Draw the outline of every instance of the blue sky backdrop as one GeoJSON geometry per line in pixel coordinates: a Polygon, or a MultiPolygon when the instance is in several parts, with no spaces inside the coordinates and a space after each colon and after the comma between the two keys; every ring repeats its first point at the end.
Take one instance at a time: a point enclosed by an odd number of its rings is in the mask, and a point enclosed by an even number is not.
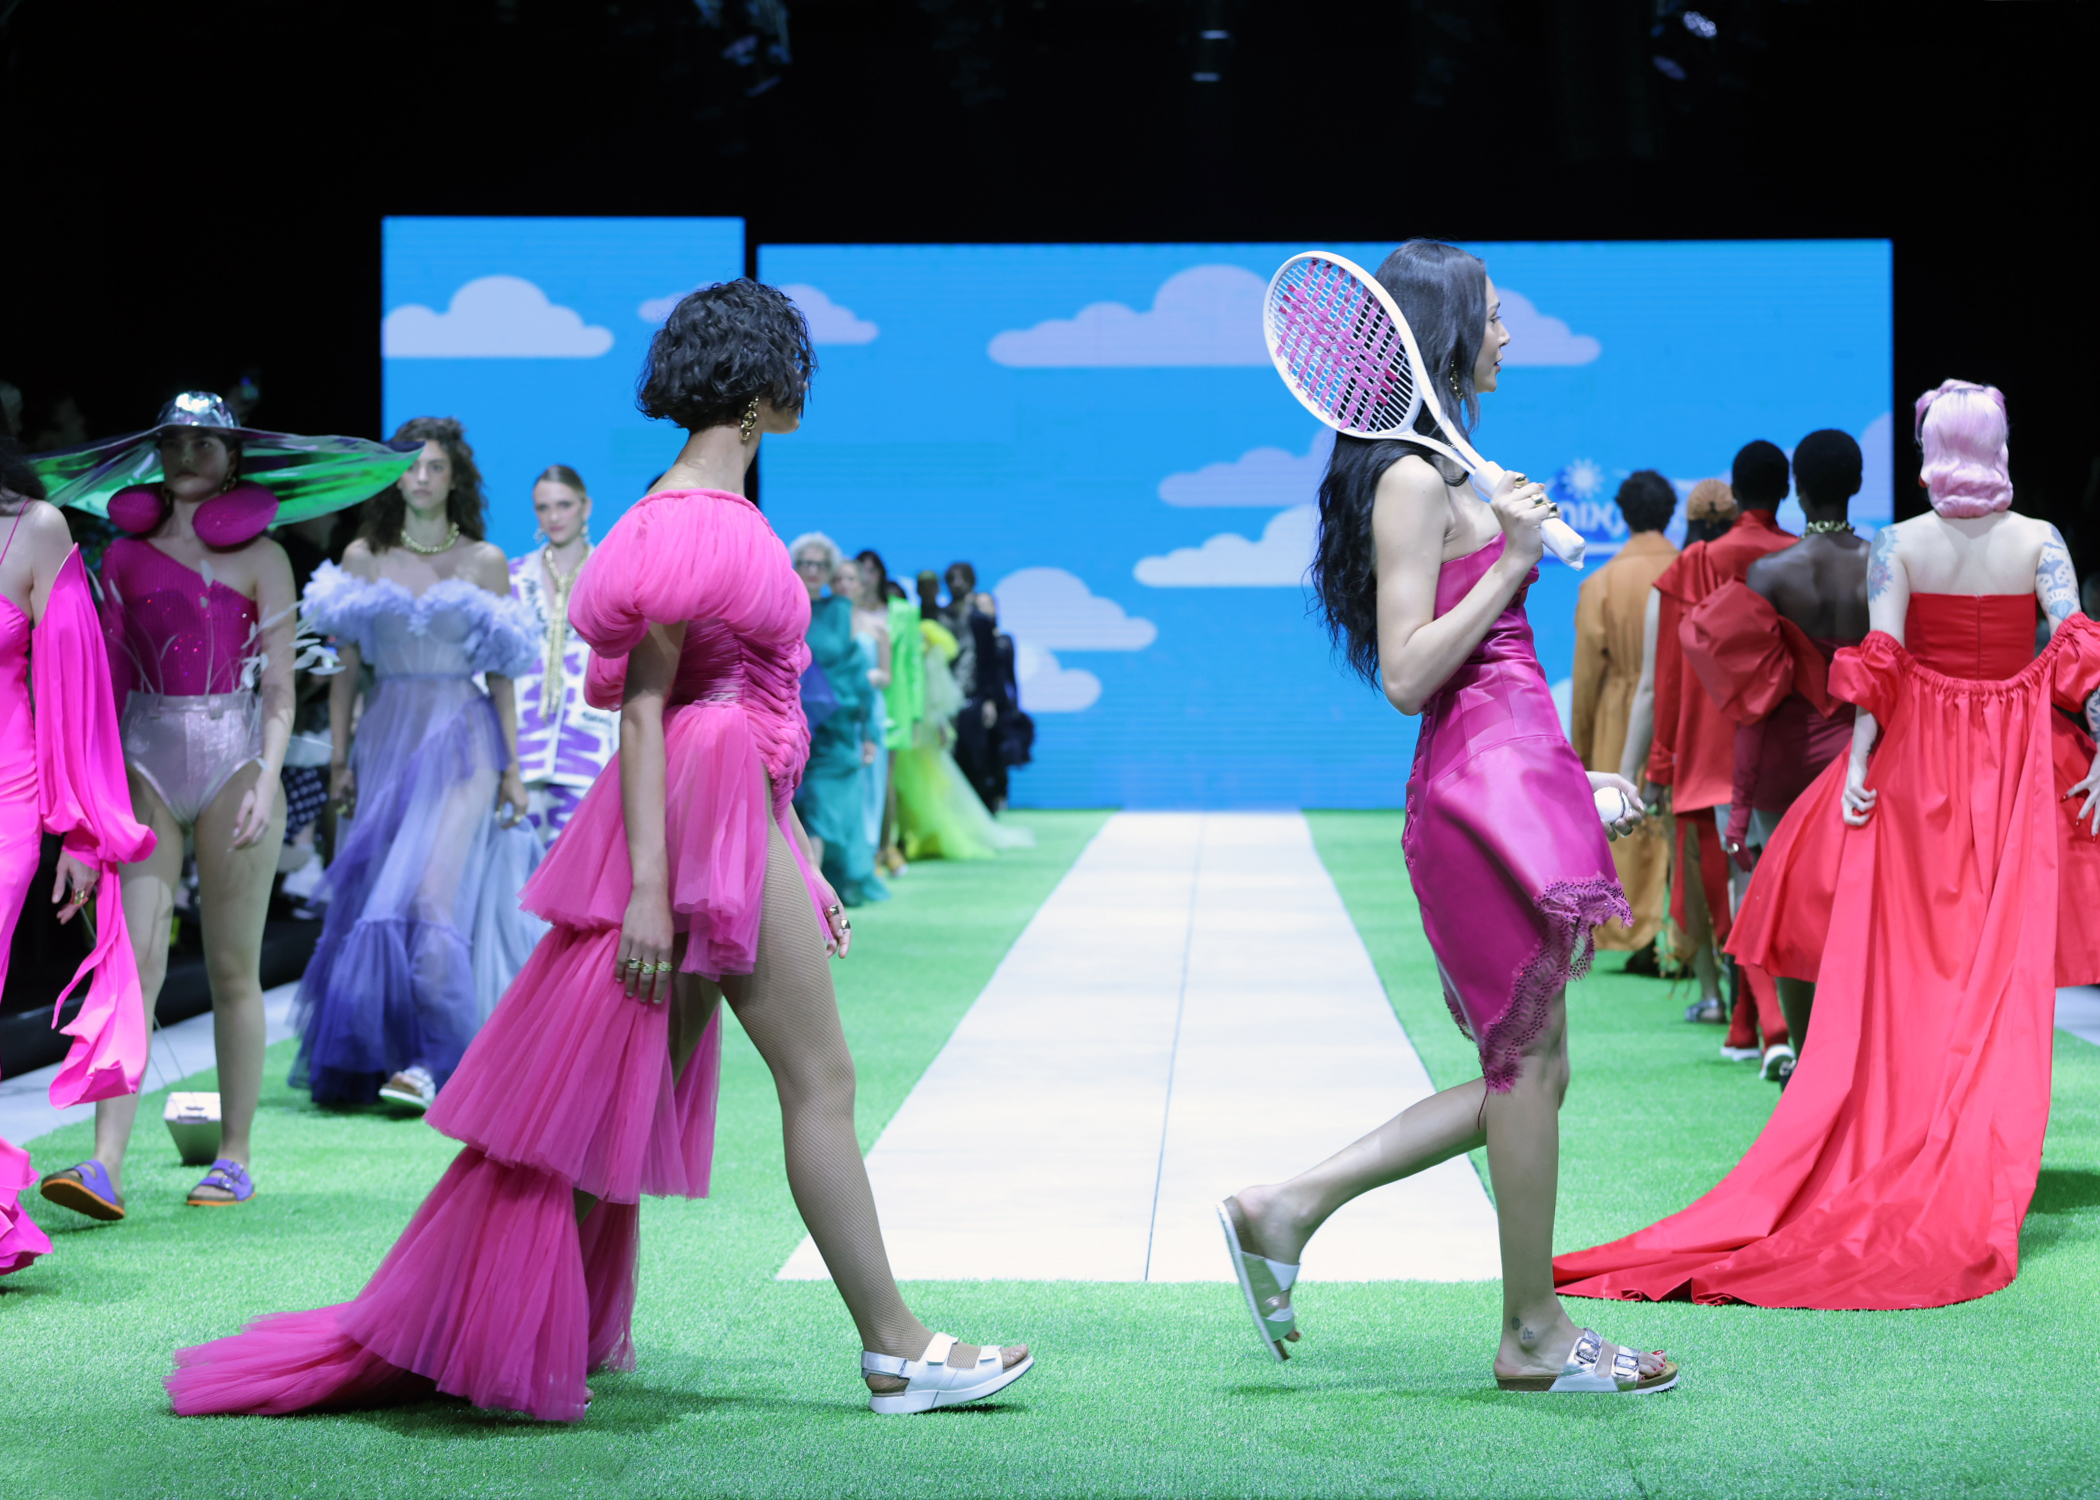
{"type": "Polygon", "coordinates": [[[383,412],[388,431],[413,416],[450,414],[463,420],[485,480],[491,539],[513,557],[532,545],[531,484],[548,465],[563,462],[579,472],[594,495],[594,521],[601,531],[675,458],[684,437],[667,424],[647,422],[633,407],[634,384],[651,335],[677,299],[697,286],[741,276],[746,255],[740,218],[463,218],[393,217],[383,227],[383,412]]]}
{"type": "MultiPolygon", "coordinates": [[[[821,364],[802,431],[763,448],[763,503],[783,538],[817,528],[850,550],[875,546],[898,577],[969,559],[1019,645],[1023,700],[1038,722],[1037,762],[1014,776],[1017,805],[1134,807],[1393,806],[1401,801],[1415,730],[1373,691],[1338,674],[1300,583],[1309,552],[1323,434],[1276,377],[1261,344],[1258,310],[1265,279],[1299,245],[762,246],[760,276],[787,289],[810,317],[821,364]]],[[[1601,560],[1624,534],[1610,497],[1628,471],[1653,466],[1686,490],[1757,436],[1790,448],[1811,429],[1837,426],[1862,438],[1869,474],[1853,515],[1869,526],[1890,516],[1891,284],[1887,241],[1480,244],[1514,339],[1474,440],[1489,458],[1546,477],[1601,560]]],[[[632,413],[632,384],[650,331],[680,292],[741,269],[737,220],[393,220],[386,237],[387,420],[443,411],[465,418],[490,480],[494,539],[514,553],[529,543],[529,480],[549,462],[570,462],[591,482],[601,531],[676,451],[677,435],[632,413]]],[[[1529,605],[1549,679],[1570,671],[1572,607],[1580,576],[1549,560],[1529,605]]],[[[1373,268],[1389,245],[1330,245],[1373,268]]]]}

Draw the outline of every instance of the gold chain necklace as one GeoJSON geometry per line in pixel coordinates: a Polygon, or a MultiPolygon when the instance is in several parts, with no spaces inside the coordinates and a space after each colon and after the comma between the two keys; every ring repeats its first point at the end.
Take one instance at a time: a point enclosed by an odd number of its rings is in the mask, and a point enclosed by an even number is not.
{"type": "Polygon", "coordinates": [[[451,525],[447,538],[437,546],[425,546],[416,541],[404,528],[401,537],[402,544],[411,551],[424,556],[435,556],[450,550],[460,538],[461,528],[457,522],[451,525]]]}
{"type": "Polygon", "coordinates": [[[550,606],[547,611],[544,681],[541,700],[543,717],[551,723],[557,721],[565,705],[565,655],[567,628],[567,601],[584,564],[593,550],[587,539],[583,556],[565,578],[554,564],[552,544],[544,546],[541,558],[550,606]]]}

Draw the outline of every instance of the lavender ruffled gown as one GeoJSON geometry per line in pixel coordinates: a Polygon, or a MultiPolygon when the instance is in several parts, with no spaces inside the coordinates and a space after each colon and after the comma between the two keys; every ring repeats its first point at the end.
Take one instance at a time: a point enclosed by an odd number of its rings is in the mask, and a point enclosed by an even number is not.
{"type": "Polygon", "coordinates": [[[357,725],[352,760],[359,795],[324,883],[330,901],[322,935],[297,998],[302,1047],[291,1080],[322,1102],[369,1102],[392,1073],[419,1064],[443,1083],[547,926],[518,905],[519,892],[542,855],[529,825],[500,826],[494,801],[506,753],[498,716],[476,673],[519,674],[534,665],[541,642],[537,621],[520,602],[461,579],[446,579],[418,596],[391,580],[366,581],[324,563],[308,586],[301,608],[311,627],[357,645],[377,682],[357,725]]]}
{"type": "MultiPolygon", "coordinates": [[[[1478,1048],[1488,1089],[1505,1092],[1517,1079],[1522,1050],[1538,1034],[1551,996],[1588,970],[1595,926],[1613,917],[1632,921],[1584,769],[1566,738],[1535,651],[1523,601],[1536,569],[1471,654],[1425,706],[1407,794],[1403,850],[1451,1013],[1478,1048]]],[[[1499,538],[1483,550],[1442,564],[1434,606],[1439,618],[1464,598],[1503,551],[1499,538]]]]}

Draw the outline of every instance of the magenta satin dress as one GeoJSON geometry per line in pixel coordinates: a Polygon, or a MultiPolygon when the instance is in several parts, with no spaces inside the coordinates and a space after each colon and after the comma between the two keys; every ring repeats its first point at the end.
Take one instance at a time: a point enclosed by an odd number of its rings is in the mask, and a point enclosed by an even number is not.
{"type": "MultiPolygon", "coordinates": [[[[719,1011],[681,1076],[672,1076],[668,1007],[627,998],[614,970],[632,880],[615,755],[521,894],[522,904],[552,925],[471,1045],[426,1121],[465,1146],[363,1291],[349,1304],[264,1318],[239,1334],[179,1352],[168,1385],[177,1413],[276,1413],[378,1403],[437,1390],[549,1420],[583,1416],[589,1368],[631,1368],[639,1196],[708,1192],[720,1056],[719,1011]],[[573,1197],[579,1189],[601,1200],[578,1226],[573,1197]]],[[[781,543],[757,509],[741,497],[701,489],[650,495],[622,517],[584,566],[570,603],[570,623],[592,648],[587,694],[601,708],[621,703],[628,656],[654,622],[688,627],[665,711],[666,842],[674,925],[684,938],[679,967],[709,979],[753,970],[763,906],[769,822],[782,826],[809,747],[799,694],[810,603],[781,543]]],[[[822,941],[813,887],[811,906],[792,915],[822,941]]]]}
{"type": "MultiPolygon", "coordinates": [[[[1585,771],[1562,729],[1522,605],[1536,568],[1475,649],[1425,706],[1408,787],[1403,849],[1450,1011],[1478,1048],[1487,1088],[1506,1092],[1518,1077],[1522,1049],[1538,1035],[1550,998],[1588,970],[1595,926],[1611,918],[1632,922],[1585,771]]],[[[1466,596],[1503,552],[1500,538],[1481,550],[1441,565],[1435,603],[1439,618],[1466,596]]]]}
{"type": "MultiPolygon", "coordinates": [[[[147,1041],[140,983],[122,907],[118,867],[150,855],[156,839],[132,814],[99,621],[78,549],[60,567],[40,622],[33,625],[13,601],[0,597],[0,982],[4,982],[12,937],[24,902],[41,894],[32,889],[45,832],[61,835],[65,850],[101,872],[94,901],[96,944],[58,1000],[59,1007],[85,978],[87,996],[64,1032],[74,1040],[49,1093],[55,1108],[136,1093],[146,1060],[147,1041]]],[[[27,1153],[0,1138],[0,1276],[19,1269],[51,1249],[50,1242],[19,1207],[18,1194],[37,1180],[27,1153]]],[[[0,554],[12,545],[18,514],[0,554]]]]}

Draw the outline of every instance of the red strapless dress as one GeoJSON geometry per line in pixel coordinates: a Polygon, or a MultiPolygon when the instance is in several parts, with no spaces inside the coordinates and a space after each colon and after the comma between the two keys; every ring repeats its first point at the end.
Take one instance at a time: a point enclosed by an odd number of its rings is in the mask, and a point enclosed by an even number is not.
{"type": "Polygon", "coordinates": [[[1867,827],[1847,828],[1839,810],[1847,757],[1836,759],[1787,814],[1759,865],[1728,948],[1767,970],[1820,980],[1808,1046],[1766,1129],[1718,1187],[1680,1213],[1617,1242],[1555,1259],[1558,1290],[1575,1295],[1858,1310],[1937,1306],[1987,1295],[2017,1276],[2019,1228],[2034,1190],[2048,1116],[2055,986],[2100,980],[2100,842],[2078,828],[2063,794],[2089,767],[2094,746],[2073,718],[2100,682],[2100,626],[2073,615],[2039,656],[2033,655],[2034,597],[1915,595],[1902,646],[1880,631],[1834,658],[1830,692],[1874,714],[1882,727],[1867,781],[1881,796],[1867,827]]]}

